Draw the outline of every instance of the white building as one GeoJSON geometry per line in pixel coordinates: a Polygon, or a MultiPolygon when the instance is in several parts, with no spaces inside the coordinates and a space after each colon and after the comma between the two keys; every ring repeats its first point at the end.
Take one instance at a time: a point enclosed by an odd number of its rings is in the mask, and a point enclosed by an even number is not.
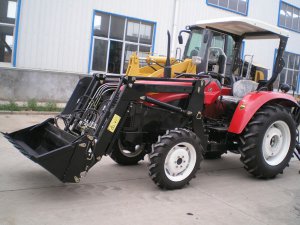
{"type": "MultiPolygon", "coordinates": [[[[199,20],[226,17],[240,16],[254,18],[290,30],[290,37],[285,54],[286,66],[280,76],[280,81],[296,85],[298,78],[300,59],[300,0],[294,0],[161,0],[154,0],[150,1],[140,0],[0,0],[0,67],[13,70],[38,70],[64,73],[89,74],[95,71],[103,71],[109,73],[122,73],[126,68],[126,63],[130,54],[134,51],[139,51],[140,56],[149,52],[165,56],[167,39],[166,31],[170,30],[172,37],[172,55],[178,46],[177,35],[179,31],[199,20]]],[[[246,41],[244,54],[255,54],[254,62],[269,68],[271,72],[278,43],[274,41],[246,41]]]]}

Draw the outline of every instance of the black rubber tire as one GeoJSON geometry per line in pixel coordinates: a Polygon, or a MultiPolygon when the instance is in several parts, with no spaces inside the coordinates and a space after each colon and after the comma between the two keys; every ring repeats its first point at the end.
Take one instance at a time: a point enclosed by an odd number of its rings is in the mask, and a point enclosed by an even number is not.
{"type": "Polygon", "coordinates": [[[110,155],[111,158],[117,163],[121,165],[136,165],[139,161],[143,160],[146,153],[144,150],[139,153],[138,155],[130,157],[122,153],[121,147],[118,142],[120,141],[118,139],[114,145],[112,153],[110,155]]]}
{"type": "Polygon", "coordinates": [[[203,158],[202,154],[203,150],[200,140],[193,132],[185,129],[174,129],[176,130],[167,131],[165,135],[159,137],[157,142],[152,145],[152,152],[149,156],[150,161],[149,170],[149,174],[155,184],[162,189],[166,189],[170,190],[175,189],[179,189],[183,187],[189,183],[191,179],[195,177],[197,172],[200,168],[200,163],[203,158]],[[165,173],[165,160],[170,150],[177,144],[182,142],[186,142],[190,144],[195,148],[196,154],[196,162],[194,167],[191,173],[184,180],[178,181],[173,181],[169,179],[165,173]]]}
{"type": "Polygon", "coordinates": [[[208,159],[210,160],[214,159],[218,159],[222,157],[220,156],[224,154],[224,152],[207,152],[203,154],[204,159],[208,159]]]}
{"type": "Polygon", "coordinates": [[[249,173],[258,178],[263,178],[267,179],[276,177],[279,173],[283,173],[283,170],[287,167],[290,160],[292,156],[295,147],[296,133],[296,128],[295,123],[291,115],[283,106],[275,104],[271,104],[262,107],[254,116],[246,127],[244,131],[240,137],[240,149],[241,155],[240,159],[243,163],[245,168],[249,173]],[[270,126],[277,121],[284,121],[288,126],[290,131],[291,137],[291,141],[289,149],[287,154],[283,160],[278,165],[274,166],[268,164],[265,160],[263,156],[262,146],[265,133],[270,126]]]}

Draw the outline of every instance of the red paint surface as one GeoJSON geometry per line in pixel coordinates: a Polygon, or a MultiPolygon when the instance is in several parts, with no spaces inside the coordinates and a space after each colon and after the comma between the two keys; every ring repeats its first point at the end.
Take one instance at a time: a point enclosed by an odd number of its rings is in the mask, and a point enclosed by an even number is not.
{"type": "MultiPolygon", "coordinates": [[[[148,93],[146,94],[149,98],[150,97],[162,102],[166,102],[165,103],[174,101],[187,98],[188,96],[188,94],[182,93],[148,93]]],[[[145,102],[144,104],[148,106],[154,106],[154,104],[149,103],[145,102]]]]}
{"type": "MultiPolygon", "coordinates": [[[[170,102],[178,100],[187,98],[189,94],[185,93],[147,93],[146,96],[150,97],[162,102],[170,102]]],[[[134,83],[142,84],[146,84],[150,85],[151,84],[158,85],[177,86],[192,86],[192,83],[190,82],[179,82],[161,81],[137,81],[134,83]]],[[[154,106],[154,104],[144,102],[145,105],[150,106],[154,106]]],[[[190,80],[192,79],[187,79],[190,80]]]]}
{"type": "MultiPolygon", "coordinates": [[[[213,80],[209,82],[209,80],[205,80],[206,84],[204,92],[205,92],[204,97],[204,104],[207,105],[213,104],[221,94],[222,93],[224,93],[224,95],[228,95],[232,92],[230,88],[225,88],[221,89],[217,82],[213,80]]],[[[164,102],[169,102],[186,98],[188,97],[188,94],[182,93],[148,93],[147,96],[154,98],[157,100],[164,102]]],[[[136,81],[136,83],[145,84],[165,85],[172,86],[190,86],[193,84],[189,82],[179,82],[159,81],[136,81]]],[[[148,104],[146,105],[153,106],[153,104],[146,103],[148,104]]]]}
{"type": "Polygon", "coordinates": [[[263,91],[261,92],[254,92],[250,93],[243,98],[239,103],[237,108],[234,114],[228,130],[228,132],[239,134],[243,131],[246,126],[258,109],[262,107],[263,105],[272,100],[287,100],[289,103],[289,105],[297,104],[297,103],[293,96],[287,94],[276,92],[269,92],[263,91]],[[240,109],[241,104],[242,105],[246,105],[244,109],[240,109]]]}
{"type": "Polygon", "coordinates": [[[221,94],[222,95],[230,95],[228,96],[232,95],[232,89],[228,87],[222,87],[221,94]]]}
{"type": "MultiPolygon", "coordinates": [[[[163,81],[158,81],[152,80],[148,81],[144,80],[139,80],[134,83],[139,84],[146,84],[150,85],[151,84],[155,85],[159,85],[176,86],[192,86],[192,82],[179,82],[163,81]]],[[[188,80],[187,78],[186,80],[188,80]]]]}
{"type": "Polygon", "coordinates": [[[221,93],[221,89],[217,82],[212,80],[205,88],[204,93],[204,103],[205,105],[209,105],[215,102],[220,95],[221,93]]]}

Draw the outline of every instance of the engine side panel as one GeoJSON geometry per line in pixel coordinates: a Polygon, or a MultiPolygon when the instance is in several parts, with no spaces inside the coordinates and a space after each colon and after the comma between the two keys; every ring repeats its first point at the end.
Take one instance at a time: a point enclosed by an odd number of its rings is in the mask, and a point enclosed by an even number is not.
{"type": "MultiPolygon", "coordinates": [[[[202,79],[206,82],[204,93],[204,104],[207,105],[213,104],[218,98],[221,94],[222,92],[224,95],[228,95],[231,93],[231,89],[228,88],[222,89],[220,84],[217,80],[213,79],[202,79]]],[[[157,100],[164,102],[169,102],[182,99],[188,98],[188,94],[178,93],[148,93],[147,96],[154,98],[157,100]]],[[[187,82],[179,82],[157,81],[138,81],[135,83],[152,84],[170,85],[191,86],[191,83],[187,82]]],[[[192,80],[190,79],[185,79],[188,80],[192,80]]],[[[152,106],[154,105],[150,105],[148,106],[152,106]]]]}
{"type": "Polygon", "coordinates": [[[211,81],[206,80],[207,83],[206,84],[204,91],[204,104],[207,105],[213,104],[218,98],[220,96],[221,92],[221,85],[217,82],[219,81],[213,80],[209,80],[211,81]]]}

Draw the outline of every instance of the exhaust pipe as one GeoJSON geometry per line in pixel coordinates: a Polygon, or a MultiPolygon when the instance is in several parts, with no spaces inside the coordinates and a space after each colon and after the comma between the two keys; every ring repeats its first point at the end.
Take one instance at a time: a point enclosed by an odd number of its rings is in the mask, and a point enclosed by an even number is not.
{"type": "Polygon", "coordinates": [[[170,61],[170,50],[171,40],[171,36],[169,31],[167,31],[168,40],[167,47],[167,56],[165,65],[164,70],[164,77],[167,78],[171,78],[172,73],[172,69],[170,61]]]}

